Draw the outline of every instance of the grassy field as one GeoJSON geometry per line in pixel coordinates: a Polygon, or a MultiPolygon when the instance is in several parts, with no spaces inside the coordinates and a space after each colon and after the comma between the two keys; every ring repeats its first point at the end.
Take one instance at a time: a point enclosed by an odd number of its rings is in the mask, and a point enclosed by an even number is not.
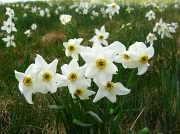
{"type": "MultiPolygon", "coordinates": [[[[153,134],[176,134],[180,133],[180,90],[179,86],[180,72],[180,36],[179,27],[175,28],[175,32],[170,32],[162,38],[157,32],[153,32],[154,25],[162,19],[170,28],[172,22],[176,23],[180,22],[180,3],[172,1],[168,3],[141,3],[141,1],[131,0],[125,4],[122,0],[116,2],[120,7],[119,14],[115,13],[111,19],[105,11],[107,8],[106,4],[110,4],[110,2],[102,3],[77,2],[77,3],[61,1],[62,2],[33,2],[4,4],[0,5],[0,12],[1,16],[0,20],[1,28],[4,26],[3,22],[7,21],[6,8],[9,7],[14,10],[15,16],[12,20],[18,32],[13,31],[9,34],[5,30],[1,30],[0,35],[0,129],[0,133],[5,134],[65,134],[128,134],[144,134],[148,133],[153,134]],[[117,74],[113,74],[113,82],[121,82],[126,88],[131,89],[129,94],[122,96],[117,96],[116,102],[113,103],[105,97],[94,103],[93,100],[95,95],[90,96],[88,100],[82,100],[78,98],[73,99],[70,94],[67,86],[63,87],[59,87],[55,93],[50,92],[43,94],[39,92],[32,95],[34,104],[29,104],[19,89],[17,80],[15,76],[14,70],[24,73],[31,63],[35,63],[36,54],[40,54],[49,65],[54,59],[58,59],[57,69],[56,73],[63,74],[61,67],[65,64],[69,64],[72,58],[66,56],[65,51],[64,42],[68,42],[69,39],[82,38],[81,45],[85,47],[92,47],[93,43],[89,41],[95,34],[95,29],[100,29],[104,24],[105,30],[110,33],[107,39],[109,45],[115,41],[119,41],[127,48],[136,42],[144,42],[148,48],[151,46],[146,39],[149,33],[154,33],[157,38],[152,45],[154,49],[154,56],[148,60],[150,65],[145,73],[141,75],[137,75],[138,69],[124,68],[122,64],[113,62],[117,67],[117,74]],[[6,42],[2,40],[8,35],[14,35],[16,47],[10,46],[6,48],[6,42]],[[67,14],[72,16],[70,23],[63,25],[60,20],[61,14],[67,14]],[[155,19],[150,20],[144,15],[152,9],[155,14],[155,19]],[[38,28],[32,31],[31,27],[35,22],[38,28]],[[29,37],[24,32],[31,29],[31,33],[29,37]],[[44,16],[40,16],[40,10],[44,10],[44,16]],[[127,11],[128,7],[132,9],[129,14],[127,11]],[[84,10],[88,6],[87,15],[84,10]]],[[[92,79],[91,86],[87,89],[97,92],[99,88],[92,79]]],[[[79,65],[82,66],[86,63],[80,55],[79,65]]]]}

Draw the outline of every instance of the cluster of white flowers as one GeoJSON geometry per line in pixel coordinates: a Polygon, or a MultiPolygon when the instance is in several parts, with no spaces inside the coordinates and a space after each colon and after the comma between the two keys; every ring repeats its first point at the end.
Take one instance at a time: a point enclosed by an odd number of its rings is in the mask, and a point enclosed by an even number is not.
{"type": "Polygon", "coordinates": [[[177,27],[178,29],[178,23],[176,23],[172,22],[171,24],[163,22],[162,17],[159,22],[156,23],[154,29],[153,27],[153,32],[157,32],[160,36],[161,35],[162,40],[164,37],[165,36],[172,38],[172,34],[176,32],[177,31],[175,31],[177,27]]]}
{"type": "Polygon", "coordinates": [[[62,24],[65,25],[71,21],[72,16],[71,15],[63,14],[62,16],[61,14],[59,18],[62,24]]]}
{"type": "Polygon", "coordinates": [[[27,35],[28,38],[31,34],[31,30],[36,30],[37,26],[36,23],[34,23],[31,25],[31,29],[26,30],[24,33],[26,35],[27,35]]]}
{"type": "Polygon", "coordinates": [[[7,19],[8,20],[3,22],[3,26],[1,27],[1,31],[2,30],[6,31],[8,35],[6,36],[8,37],[1,39],[6,42],[6,47],[13,46],[15,47],[16,45],[14,41],[14,35],[12,35],[12,32],[17,32],[17,28],[16,30],[15,25],[13,22],[13,20],[15,16],[13,9],[12,9],[8,7],[6,7],[6,13],[4,14],[8,15],[9,18],[7,19]]]}

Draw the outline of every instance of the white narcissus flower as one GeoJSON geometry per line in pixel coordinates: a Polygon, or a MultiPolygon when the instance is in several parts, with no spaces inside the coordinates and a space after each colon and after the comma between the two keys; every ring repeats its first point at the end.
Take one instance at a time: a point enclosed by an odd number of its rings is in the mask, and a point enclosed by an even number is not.
{"type": "Polygon", "coordinates": [[[129,56],[125,53],[132,50],[129,50],[127,51],[125,46],[121,43],[117,41],[116,41],[114,42],[107,47],[108,49],[112,49],[113,51],[113,49],[117,51],[117,54],[115,58],[114,62],[121,63],[123,64],[121,65],[125,68],[134,68],[134,67],[137,63],[129,56]]]}
{"type": "Polygon", "coordinates": [[[84,40],[81,38],[77,38],[79,39],[74,38],[76,39],[70,39],[68,42],[64,42],[63,45],[66,49],[65,48],[65,53],[67,57],[71,56],[72,58],[77,60],[78,62],[79,58],[79,55],[83,50],[84,47],[79,44],[84,40]]]}
{"type": "Polygon", "coordinates": [[[149,41],[152,46],[154,42],[154,40],[157,40],[157,36],[156,38],[155,34],[151,33],[150,32],[146,38],[148,44],[149,41]]]}
{"type": "Polygon", "coordinates": [[[151,9],[150,11],[146,13],[145,17],[148,17],[149,22],[151,19],[155,19],[155,14],[151,9]]]}
{"type": "Polygon", "coordinates": [[[71,15],[63,14],[62,16],[61,14],[59,18],[61,22],[63,25],[66,25],[67,22],[68,24],[71,20],[72,16],[71,15]]]}
{"type": "Polygon", "coordinates": [[[8,7],[6,7],[6,13],[4,14],[9,15],[10,18],[14,18],[14,10],[8,7]]]}
{"type": "Polygon", "coordinates": [[[27,30],[23,33],[25,34],[29,37],[31,34],[30,28],[29,30],[27,30]]]}
{"type": "Polygon", "coordinates": [[[159,22],[156,23],[154,29],[153,27],[153,32],[158,32],[159,36],[160,35],[163,29],[162,28],[163,22],[162,17],[159,22]]]}
{"type": "Polygon", "coordinates": [[[87,89],[87,87],[77,87],[74,93],[73,95],[72,93],[72,98],[74,98],[78,97],[82,100],[89,99],[89,96],[93,95],[94,93],[95,95],[95,92],[87,89]]]}
{"type": "Polygon", "coordinates": [[[116,102],[116,95],[125,95],[130,93],[130,89],[125,88],[120,82],[114,83],[110,80],[108,80],[103,86],[100,81],[99,83],[99,80],[95,78],[94,80],[93,78],[93,80],[99,88],[95,97],[93,100],[93,102],[97,102],[98,101],[102,98],[105,97],[111,101],[112,103],[116,102]]]}
{"type": "Polygon", "coordinates": [[[32,30],[36,30],[37,27],[36,23],[33,23],[31,26],[31,28],[32,30]]]}
{"type": "Polygon", "coordinates": [[[26,69],[25,73],[22,73],[15,70],[14,73],[15,71],[15,76],[16,78],[19,82],[19,89],[24,96],[27,102],[31,104],[33,104],[32,97],[32,93],[33,93],[37,92],[35,91],[37,87],[37,76],[39,72],[40,72],[42,68],[39,68],[33,69],[34,64],[32,64],[26,69]]]}
{"type": "Polygon", "coordinates": [[[83,66],[84,67],[79,67],[79,65],[76,59],[72,59],[69,64],[70,65],[64,64],[61,68],[62,74],[62,78],[58,83],[58,87],[68,86],[69,92],[72,94],[74,94],[76,90],[79,86],[84,86],[89,87],[90,85],[90,80],[85,78],[84,74],[85,72],[85,67],[83,66]]]}
{"type": "Polygon", "coordinates": [[[16,47],[16,45],[14,41],[13,42],[14,38],[14,35],[10,36],[6,36],[8,37],[6,38],[1,39],[6,42],[7,42],[6,47],[12,46],[16,47]]]}
{"type": "Polygon", "coordinates": [[[164,37],[164,35],[171,38],[172,36],[170,33],[170,31],[168,25],[165,23],[163,23],[162,26],[161,38],[163,39],[164,37]]]}
{"type": "Polygon", "coordinates": [[[13,23],[11,18],[8,18],[8,20],[3,22],[3,26],[4,25],[1,29],[2,30],[6,30],[7,33],[11,33],[12,31],[17,32],[17,29],[15,28],[15,24],[13,23]]]}
{"type": "Polygon", "coordinates": [[[107,79],[112,78],[112,76],[114,73],[115,75],[118,70],[116,66],[113,62],[114,61],[117,54],[118,53],[114,50],[108,50],[104,51],[103,49],[97,49],[93,52],[83,52],[81,53],[81,57],[83,58],[87,65],[86,71],[85,72],[85,76],[88,78],[92,78],[97,77],[99,81],[103,84],[103,83],[107,82],[107,79]]]}
{"type": "Polygon", "coordinates": [[[115,13],[119,14],[119,9],[120,9],[119,5],[116,4],[116,3],[113,3],[105,5],[109,8],[106,9],[106,13],[111,13],[112,17],[114,14],[115,13]]]}
{"type": "Polygon", "coordinates": [[[41,56],[37,54],[37,57],[35,59],[35,63],[34,68],[37,68],[42,67],[42,69],[38,75],[37,77],[38,79],[38,84],[39,86],[37,90],[36,91],[36,92],[40,92],[44,94],[46,94],[49,90],[51,93],[55,93],[57,90],[57,82],[61,80],[62,78],[62,76],[60,74],[56,73],[56,69],[58,61],[56,58],[52,63],[48,64],[47,63],[41,56]]]}
{"type": "MultiPolygon", "coordinates": [[[[132,52],[134,51],[129,51],[125,53],[133,59],[133,60],[137,62],[136,66],[135,64],[134,67],[134,68],[138,67],[138,74],[136,75],[141,75],[145,73],[150,65],[148,62],[148,61],[154,54],[154,49],[152,45],[148,47],[142,42],[135,42],[137,43],[133,46],[137,48],[136,49],[136,51],[132,52]]],[[[134,49],[135,51],[135,48],[133,48],[134,49]]]]}
{"type": "Polygon", "coordinates": [[[100,30],[96,29],[95,30],[96,35],[89,41],[94,41],[94,37],[97,36],[101,44],[106,45],[104,46],[108,46],[108,42],[105,40],[109,37],[109,33],[105,31],[105,26],[102,26],[100,30]]]}

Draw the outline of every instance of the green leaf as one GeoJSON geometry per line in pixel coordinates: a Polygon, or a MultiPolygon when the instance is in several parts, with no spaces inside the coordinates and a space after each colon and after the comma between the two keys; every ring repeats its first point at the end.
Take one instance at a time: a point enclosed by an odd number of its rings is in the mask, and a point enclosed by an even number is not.
{"type": "Polygon", "coordinates": [[[73,119],[73,123],[74,123],[81,126],[85,127],[86,126],[92,126],[94,124],[88,124],[76,119],[73,119]]]}
{"type": "Polygon", "coordinates": [[[60,110],[66,107],[62,106],[54,105],[50,105],[47,107],[55,109],[60,109],[60,110]]]}
{"type": "Polygon", "coordinates": [[[89,114],[99,122],[103,123],[103,122],[99,116],[95,113],[93,111],[89,111],[84,114],[89,114]]]}
{"type": "Polygon", "coordinates": [[[149,129],[146,127],[144,128],[137,133],[139,134],[148,134],[149,133],[149,129]]]}

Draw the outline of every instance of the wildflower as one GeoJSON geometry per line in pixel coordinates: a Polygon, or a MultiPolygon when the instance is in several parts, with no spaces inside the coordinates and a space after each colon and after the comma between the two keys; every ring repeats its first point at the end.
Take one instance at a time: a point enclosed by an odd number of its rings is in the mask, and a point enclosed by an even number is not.
{"type": "MultiPolygon", "coordinates": [[[[100,42],[101,43],[105,45],[106,46],[108,46],[108,42],[105,40],[109,37],[109,33],[105,31],[105,26],[102,26],[99,32],[98,28],[97,30],[96,28],[95,31],[96,35],[95,36],[97,36],[100,42]]],[[[94,41],[94,37],[93,38],[89,41],[94,41]]]]}
{"type": "Polygon", "coordinates": [[[23,15],[24,18],[28,16],[27,15],[25,12],[23,15]]]}
{"type": "Polygon", "coordinates": [[[134,10],[134,8],[131,8],[128,6],[125,11],[129,13],[131,13],[132,10],[134,10]]]}
{"type": "MultiPolygon", "coordinates": [[[[121,65],[125,68],[134,68],[134,67],[137,63],[129,56],[125,53],[129,51],[126,51],[126,47],[120,42],[116,41],[114,42],[108,46],[108,49],[114,50],[112,49],[116,50],[117,54],[115,58],[114,62],[121,63],[123,64],[121,65]]],[[[128,50],[131,51],[133,50],[128,50]]]]}
{"type": "Polygon", "coordinates": [[[35,60],[35,63],[34,68],[38,68],[41,67],[42,69],[38,75],[37,77],[38,81],[38,83],[39,87],[37,88],[36,92],[40,92],[44,94],[46,94],[49,90],[51,93],[55,93],[57,90],[57,82],[63,77],[60,74],[56,73],[56,69],[58,61],[56,58],[52,63],[48,64],[47,63],[41,56],[37,54],[37,56],[35,60]]]}
{"type": "Polygon", "coordinates": [[[62,24],[65,25],[65,24],[70,22],[72,17],[73,16],[69,15],[64,14],[59,16],[61,17],[59,18],[62,24]]]}
{"type": "Polygon", "coordinates": [[[44,10],[40,10],[39,13],[41,17],[43,17],[45,13],[45,11],[44,10]]]}
{"type": "Polygon", "coordinates": [[[105,97],[111,101],[112,103],[116,102],[116,95],[125,95],[130,93],[130,90],[124,87],[120,82],[114,83],[113,83],[110,78],[104,85],[99,82],[99,80],[95,78],[95,79],[92,80],[96,83],[96,85],[99,87],[96,95],[94,99],[93,98],[93,102],[97,102],[98,101],[102,98],[105,97]]]}
{"type": "Polygon", "coordinates": [[[33,23],[31,26],[31,28],[32,30],[36,30],[37,27],[36,23],[33,23]]]}
{"type": "Polygon", "coordinates": [[[159,36],[162,31],[162,26],[163,22],[162,17],[159,22],[156,23],[154,29],[153,27],[153,32],[158,32],[159,36]]]}
{"type": "MultiPolygon", "coordinates": [[[[114,50],[108,50],[104,51],[103,49],[99,49],[97,48],[99,47],[94,47],[98,49],[92,49],[94,50],[91,52],[83,52],[81,53],[81,57],[83,58],[87,65],[86,71],[85,72],[85,76],[88,78],[92,78],[97,77],[98,79],[102,84],[106,82],[109,77],[111,78],[112,76],[112,74],[116,74],[116,71],[118,71],[117,67],[113,64],[113,62],[116,56],[117,52],[114,50]]],[[[96,44],[96,42],[93,43],[96,44]]]]}
{"type": "Polygon", "coordinates": [[[64,64],[61,68],[62,74],[62,78],[58,83],[58,87],[67,86],[68,86],[69,92],[72,94],[74,94],[76,90],[79,86],[84,86],[89,87],[90,85],[90,80],[89,80],[84,77],[85,67],[86,66],[80,67],[79,66],[79,65],[76,59],[72,59],[69,64],[70,65],[64,64]]]}
{"type": "Polygon", "coordinates": [[[148,17],[149,22],[151,19],[155,19],[155,14],[151,9],[150,11],[146,13],[145,17],[148,17]]]}
{"type": "Polygon", "coordinates": [[[80,87],[77,87],[74,93],[73,95],[72,93],[72,98],[74,98],[78,97],[82,100],[89,99],[89,96],[93,95],[94,93],[95,95],[95,92],[87,89],[87,87],[85,87],[81,86],[82,87],[78,86],[80,87]]]}
{"type": "Polygon", "coordinates": [[[8,37],[6,38],[1,39],[6,42],[7,42],[6,47],[12,46],[16,47],[16,45],[14,41],[13,42],[14,38],[14,35],[10,36],[6,36],[8,37]]]}
{"type": "Polygon", "coordinates": [[[141,75],[145,73],[150,65],[148,62],[150,58],[154,55],[154,49],[152,45],[148,47],[142,42],[137,42],[129,49],[132,50],[125,53],[126,54],[132,58],[133,60],[137,62],[138,63],[134,65],[134,68],[138,67],[138,74],[136,75],[141,75]]]}
{"type": "MultiPolygon", "coordinates": [[[[163,40],[164,36],[164,35],[171,38],[172,36],[170,33],[170,31],[168,27],[164,22],[162,25],[162,28],[161,37],[163,40]]],[[[173,29],[173,31],[174,31],[174,30],[173,29]]]]}
{"type": "Polygon", "coordinates": [[[29,30],[27,30],[23,33],[27,35],[28,38],[31,34],[30,28],[29,30]]]}
{"type": "Polygon", "coordinates": [[[65,53],[67,57],[71,56],[72,58],[77,60],[78,62],[79,58],[79,54],[83,51],[83,46],[80,45],[80,43],[84,40],[81,38],[77,38],[79,39],[74,38],[76,39],[71,39],[67,42],[63,43],[63,46],[66,48],[65,53]]]}
{"type": "Polygon", "coordinates": [[[11,18],[8,18],[8,20],[3,22],[3,26],[4,25],[1,29],[2,30],[6,30],[7,33],[11,33],[11,31],[17,32],[16,31],[18,30],[15,28],[15,24],[13,23],[11,18]]]}
{"type": "Polygon", "coordinates": [[[147,39],[147,43],[150,42],[150,44],[153,44],[154,40],[157,40],[156,36],[154,35],[156,34],[151,33],[150,32],[146,38],[147,39]]]}
{"type": "Polygon", "coordinates": [[[35,91],[37,87],[37,80],[36,78],[38,74],[41,70],[41,68],[33,69],[34,65],[35,64],[31,64],[26,70],[25,73],[22,73],[15,70],[14,73],[15,71],[15,76],[16,78],[19,82],[19,88],[20,92],[24,95],[25,98],[28,103],[33,104],[32,97],[32,93],[35,93],[35,91]]]}
{"type": "Polygon", "coordinates": [[[116,3],[113,3],[105,5],[107,6],[106,13],[111,13],[113,17],[114,13],[120,14],[119,13],[119,9],[120,9],[119,5],[116,4],[116,3]]]}
{"type": "Polygon", "coordinates": [[[6,7],[6,13],[5,14],[9,16],[11,19],[14,18],[14,10],[8,7],[6,7]]]}

